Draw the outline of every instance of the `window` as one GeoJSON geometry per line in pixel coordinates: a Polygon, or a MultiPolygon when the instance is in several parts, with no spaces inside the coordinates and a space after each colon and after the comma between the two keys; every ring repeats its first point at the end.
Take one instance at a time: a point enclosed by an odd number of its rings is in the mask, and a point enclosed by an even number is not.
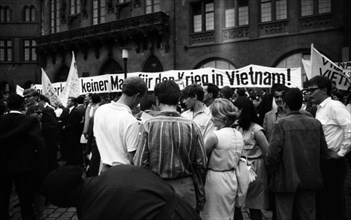
{"type": "Polygon", "coordinates": [[[130,0],[118,0],[118,4],[121,4],[126,3],[132,1],[130,0]]]}
{"type": "Polygon", "coordinates": [[[28,22],[32,22],[36,20],[36,14],[35,7],[33,6],[24,6],[24,21],[28,22]]]}
{"type": "Polygon", "coordinates": [[[11,21],[11,12],[9,6],[0,6],[0,22],[7,22],[11,21]]]}
{"type": "Polygon", "coordinates": [[[249,24],[249,15],[248,4],[248,0],[226,0],[225,3],[225,27],[228,28],[242,25],[246,25],[249,24]]]}
{"type": "Polygon", "coordinates": [[[105,22],[106,8],[105,4],[105,0],[93,0],[93,25],[103,23],[105,22]]]}
{"type": "Polygon", "coordinates": [[[50,9],[50,16],[51,24],[50,22],[51,33],[55,33],[60,31],[60,25],[59,27],[60,22],[60,18],[59,14],[60,10],[60,1],[58,0],[51,0],[50,9]]]}
{"type": "Polygon", "coordinates": [[[146,12],[144,13],[148,14],[156,12],[159,12],[160,10],[160,0],[146,0],[145,10],[146,12]]]}
{"type": "Polygon", "coordinates": [[[80,0],[71,0],[70,3],[70,15],[74,15],[80,13],[80,0]]]}
{"type": "Polygon", "coordinates": [[[193,32],[200,32],[205,31],[214,30],[214,3],[212,2],[199,2],[201,3],[194,4],[192,8],[193,16],[193,32]]]}
{"type": "Polygon", "coordinates": [[[266,22],[278,20],[282,20],[287,19],[287,0],[261,0],[261,22],[266,22]]]}
{"type": "Polygon", "coordinates": [[[236,69],[236,67],[228,61],[226,60],[215,58],[211,58],[213,59],[206,60],[202,62],[194,68],[196,69],[203,68],[207,68],[209,67],[219,69],[223,69],[227,70],[232,69],[236,69]]]}
{"type": "Polygon", "coordinates": [[[331,12],[331,0],[301,0],[301,5],[300,3],[301,11],[301,16],[308,16],[320,14],[329,13],[331,12]]]}
{"type": "Polygon", "coordinates": [[[24,55],[23,60],[26,61],[36,61],[37,59],[36,53],[35,52],[35,48],[36,44],[35,40],[23,40],[23,51],[24,49],[23,57],[24,55]]]}
{"type": "Polygon", "coordinates": [[[0,40],[0,61],[12,61],[12,41],[10,40],[0,40]]]}

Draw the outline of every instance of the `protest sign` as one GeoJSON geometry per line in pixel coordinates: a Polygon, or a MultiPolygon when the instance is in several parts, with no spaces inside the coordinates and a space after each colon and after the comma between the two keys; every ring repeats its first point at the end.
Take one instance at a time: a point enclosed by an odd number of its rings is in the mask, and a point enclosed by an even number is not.
{"type": "Polygon", "coordinates": [[[60,106],[61,102],[61,101],[58,96],[55,90],[55,89],[51,83],[46,73],[42,68],[42,85],[42,94],[49,98],[51,105],[56,106],[60,106]]]}
{"type": "Polygon", "coordinates": [[[349,79],[344,73],[342,69],[340,68],[333,62],[314,48],[312,43],[311,48],[311,77],[313,77],[319,75],[327,77],[334,83],[335,83],[337,89],[343,90],[347,90],[349,88],[350,84],[349,79]]]}

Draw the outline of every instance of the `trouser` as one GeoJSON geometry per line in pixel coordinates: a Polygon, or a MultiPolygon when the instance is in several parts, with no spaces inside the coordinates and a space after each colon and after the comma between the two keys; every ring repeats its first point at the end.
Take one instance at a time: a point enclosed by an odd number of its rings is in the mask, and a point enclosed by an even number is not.
{"type": "Polygon", "coordinates": [[[21,210],[21,215],[23,220],[31,219],[35,219],[33,205],[33,196],[34,188],[33,173],[28,171],[27,172],[23,172],[12,174],[6,174],[2,180],[3,186],[0,187],[0,219],[8,219],[9,206],[9,202],[11,194],[12,186],[13,182],[15,183],[15,187],[17,192],[20,204],[21,210]]]}
{"type": "Polygon", "coordinates": [[[316,216],[315,215],[315,199],[316,191],[312,190],[299,190],[294,193],[275,193],[276,209],[277,220],[314,220],[316,216]]]}
{"type": "Polygon", "coordinates": [[[345,208],[344,182],[345,180],[347,169],[347,164],[345,158],[341,158],[339,159],[330,159],[325,162],[322,167],[322,171],[324,184],[324,188],[318,192],[317,197],[317,219],[323,219],[328,220],[343,219],[345,208]]]}
{"type": "Polygon", "coordinates": [[[192,207],[195,209],[196,209],[196,199],[194,186],[193,181],[191,177],[183,177],[185,178],[170,179],[166,179],[165,181],[172,186],[175,191],[179,197],[185,201],[192,207]]]}

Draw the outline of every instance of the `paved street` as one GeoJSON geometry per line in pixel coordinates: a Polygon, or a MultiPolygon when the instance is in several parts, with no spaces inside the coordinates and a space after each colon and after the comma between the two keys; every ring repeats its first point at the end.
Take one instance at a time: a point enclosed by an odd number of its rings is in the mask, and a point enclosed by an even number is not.
{"type": "MultiPolygon", "coordinates": [[[[74,220],[78,219],[75,208],[60,208],[56,206],[51,205],[47,205],[45,208],[44,213],[44,219],[49,220],[74,220]]],[[[346,179],[345,185],[346,205],[346,212],[347,220],[351,220],[351,172],[349,169],[348,172],[346,179]]],[[[20,209],[19,205],[18,198],[15,192],[13,192],[11,197],[10,206],[10,211],[12,215],[12,216],[11,220],[21,220],[20,213],[20,209]]],[[[271,213],[269,212],[265,212],[264,215],[263,220],[271,220],[271,213]]],[[[244,220],[250,220],[249,216],[246,210],[243,210],[243,212],[244,220]]]]}

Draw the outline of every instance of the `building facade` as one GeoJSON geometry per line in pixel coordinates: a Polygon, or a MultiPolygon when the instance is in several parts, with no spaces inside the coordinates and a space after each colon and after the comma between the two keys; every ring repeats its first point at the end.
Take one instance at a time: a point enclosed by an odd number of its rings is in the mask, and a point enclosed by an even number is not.
{"type": "MultiPolygon", "coordinates": [[[[40,65],[46,72],[52,82],[66,81],[73,50],[75,54],[79,77],[94,76],[109,73],[134,72],[153,72],[170,70],[195,69],[203,67],[213,67],[223,69],[235,69],[251,64],[275,67],[302,67],[301,58],[309,59],[311,44],[322,53],[335,62],[350,61],[351,28],[350,7],[350,0],[194,0],[40,0],[40,35],[36,40],[36,50],[40,65]],[[122,51],[128,51],[128,58],[122,56],[122,51]]],[[[40,82],[40,72],[35,72],[36,76],[28,75],[28,79],[40,82]]]]}
{"type": "Polygon", "coordinates": [[[40,34],[40,22],[39,9],[40,1],[36,0],[18,0],[14,1],[10,0],[0,0],[0,93],[9,92],[13,91],[16,84],[23,86],[29,86],[33,82],[40,80],[40,67],[37,54],[35,50],[36,46],[36,39],[40,34]]]}

